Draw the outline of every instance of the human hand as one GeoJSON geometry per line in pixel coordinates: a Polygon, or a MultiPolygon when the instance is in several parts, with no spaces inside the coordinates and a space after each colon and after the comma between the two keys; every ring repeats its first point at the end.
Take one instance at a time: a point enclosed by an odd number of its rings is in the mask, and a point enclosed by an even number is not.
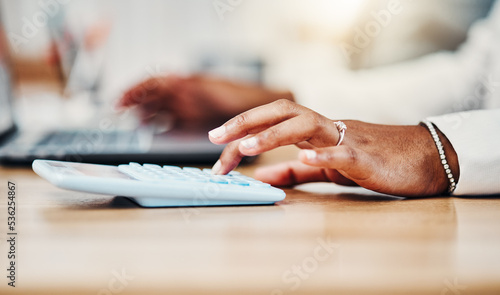
{"type": "MultiPolygon", "coordinates": [[[[213,169],[216,174],[226,174],[237,166],[243,156],[253,156],[284,145],[296,144],[301,150],[298,157],[300,162],[293,162],[260,169],[256,172],[256,178],[274,185],[283,186],[315,181],[329,181],[343,185],[358,185],[377,192],[401,196],[424,196],[437,195],[445,192],[449,184],[432,137],[425,126],[395,126],[371,124],[358,121],[343,121],[347,126],[345,138],[341,145],[336,146],[339,139],[339,133],[333,121],[307,108],[286,100],[280,100],[248,111],[233,118],[220,127],[209,132],[209,137],[212,142],[218,144],[228,144],[213,169]]],[[[457,180],[459,176],[458,160],[454,149],[444,135],[440,134],[451,168],[457,180]]]]}
{"type": "Polygon", "coordinates": [[[147,121],[162,112],[166,112],[174,116],[176,120],[183,122],[201,122],[214,121],[218,122],[226,120],[242,112],[257,106],[271,102],[280,98],[294,99],[290,92],[284,92],[274,91],[254,85],[231,82],[226,80],[200,75],[183,77],[172,75],[163,77],[154,77],[134,86],[126,92],[118,102],[118,107],[126,108],[134,106],[138,107],[140,119],[147,121]]]}

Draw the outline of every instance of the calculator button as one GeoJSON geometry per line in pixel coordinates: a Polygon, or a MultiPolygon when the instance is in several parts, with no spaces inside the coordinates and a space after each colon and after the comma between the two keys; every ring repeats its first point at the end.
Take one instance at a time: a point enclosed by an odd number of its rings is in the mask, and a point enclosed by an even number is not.
{"type": "Polygon", "coordinates": [[[194,177],[190,179],[191,181],[195,182],[204,183],[209,182],[209,178],[195,177],[194,177]]]}
{"type": "Polygon", "coordinates": [[[250,184],[251,183],[241,180],[232,179],[228,182],[231,184],[243,186],[249,186],[250,184]]]}
{"type": "Polygon", "coordinates": [[[225,178],[221,177],[220,177],[215,176],[210,178],[210,182],[221,184],[228,184],[228,182],[225,178]]]}
{"type": "Polygon", "coordinates": [[[182,170],[175,170],[171,168],[163,168],[162,171],[163,169],[163,173],[170,174],[176,174],[176,175],[182,170]]]}
{"type": "Polygon", "coordinates": [[[255,180],[253,179],[242,175],[240,176],[233,176],[232,179],[241,181],[245,181],[250,182],[255,180]]]}
{"type": "Polygon", "coordinates": [[[250,184],[250,186],[259,187],[270,187],[270,184],[265,183],[258,181],[251,181],[250,184]]]}
{"type": "Polygon", "coordinates": [[[144,164],[143,166],[144,168],[153,169],[161,169],[161,166],[154,164],[144,164]]]}
{"type": "Polygon", "coordinates": [[[168,176],[167,176],[163,179],[167,180],[184,181],[188,181],[189,179],[185,177],[178,175],[170,175],[168,176]]]}
{"type": "Polygon", "coordinates": [[[182,170],[181,168],[177,166],[165,165],[164,164],[163,169],[173,171],[178,171],[182,170]]]}
{"type": "Polygon", "coordinates": [[[177,166],[173,166],[169,165],[161,166],[153,164],[147,164],[141,165],[135,162],[132,162],[127,165],[119,165],[118,170],[127,175],[138,180],[156,182],[169,181],[173,181],[189,183],[204,183],[208,182],[220,184],[227,184],[250,187],[270,188],[270,185],[241,174],[234,170],[227,175],[211,175],[212,169],[205,169],[201,170],[193,167],[187,167],[181,168],[177,166]]]}
{"type": "Polygon", "coordinates": [[[182,170],[186,172],[189,172],[198,173],[202,171],[198,168],[190,167],[184,167],[182,170]]]}

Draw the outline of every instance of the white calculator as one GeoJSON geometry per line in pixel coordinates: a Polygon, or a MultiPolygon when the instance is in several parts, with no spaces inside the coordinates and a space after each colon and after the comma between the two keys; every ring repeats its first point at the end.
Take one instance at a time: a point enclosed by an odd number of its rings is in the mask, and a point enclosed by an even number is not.
{"type": "Polygon", "coordinates": [[[143,207],[213,206],[273,204],[284,199],[286,195],[284,191],[234,171],[222,176],[212,174],[210,169],[200,169],[191,167],[163,166],[152,164],[144,164],[132,163],[116,166],[90,164],[45,160],[35,160],[32,165],[34,171],[39,175],[58,187],[70,190],[109,195],[129,197],[143,207]]]}

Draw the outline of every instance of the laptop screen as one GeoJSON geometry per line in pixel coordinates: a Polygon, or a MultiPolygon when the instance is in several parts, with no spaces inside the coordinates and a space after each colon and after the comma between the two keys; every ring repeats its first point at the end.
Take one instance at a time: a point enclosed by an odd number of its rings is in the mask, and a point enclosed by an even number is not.
{"type": "Polygon", "coordinates": [[[11,82],[9,69],[8,50],[8,46],[4,31],[1,22],[0,24],[0,136],[9,130],[14,126],[10,103],[11,103],[11,82]]]}

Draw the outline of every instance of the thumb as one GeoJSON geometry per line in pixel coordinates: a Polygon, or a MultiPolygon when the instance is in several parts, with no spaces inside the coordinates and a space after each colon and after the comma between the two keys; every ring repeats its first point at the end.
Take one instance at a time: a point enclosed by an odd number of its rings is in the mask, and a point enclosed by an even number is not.
{"type": "Polygon", "coordinates": [[[333,147],[321,148],[317,149],[301,150],[299,154],[299,160],[304,163],[313,166],[338,170],[344,176],[355,181],[368,178],[373,170],[373,164],[368,154],[358,149],[347,146],[335,146],[333,147]]]}
{"type": "Polygon", "coordinates": [[[357,184],[341,175],[338,171],[324,168],[307,165],[299,161],[291,161],[257,169],[255,172],[255,178],[275,186],[291,186],[293,185],[311,182],[333,182],[340,185],[353,186],[357,185],[357,184]]]}
{"type": "Polygon", "coordinates": [[[260,168],[255,171],[254,177],[257,179],[275,186],[289,186],[301,183],[323,181],[328,181],[328,179],[324,173],[322,168],[309,166],[304,164],[299,161],[290,161],[260,168]]]}

